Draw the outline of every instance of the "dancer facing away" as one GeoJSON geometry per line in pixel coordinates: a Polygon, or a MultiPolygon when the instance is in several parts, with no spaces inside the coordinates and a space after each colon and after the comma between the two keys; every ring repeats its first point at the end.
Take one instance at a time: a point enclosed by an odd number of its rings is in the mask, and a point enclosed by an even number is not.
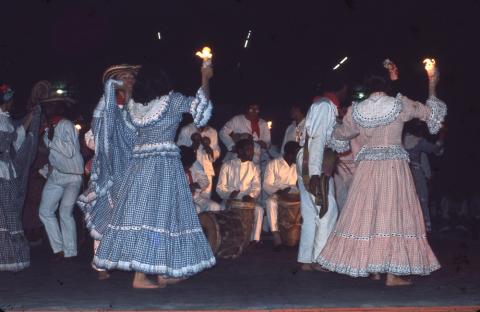
{"type": "Polygon", "coordinates": [[[40,109],[38,105],[31,107],[32,111],[28,114],[19,127],[15,128],[8,112],[12,109],[14,92],[10,86],[3,84],[0,88],[0,208],[0,258],[0,271],[18,271],[27,268],[30,264],[29,244],[24,234],[21,221],[22,211],[26,190],[26,183],[28,178],[29,168],[33,161],[35,155],[38,138],[40,119],[40,109]]]}
{"type": "Polygon", "coordinates": [[[326,175],[324,163],[324,156],[327,145],[328,139],[332,133],[340,104],[345,99],[347,92],[347,86],[342,77],[336,74],[332,74],[325,80],[324,87],[325,91],[322,96],[315,98],[307,114],[305,124],[300,143],[302,147],[297,155],[297,172],[301,203],[301,212],[303,220],[299,247],[298,260],[303,271],[322,270],[317,261],[318,255],[325,245],[327,239],[334,227],[338,215],[334,192],[333,178],[326,175]],[[326,185],[322,190],[321,185],[326,181],[326,185]]]}
{"type": "MultiPolygon", "coordinates": [[[[207,123],[211,115],[212,105],[209,99],[209,81],[213,74],[211,67],[202,67],[202,86],[194,97],[188,97],[165,88],[164,80],[155,72],[143,69],[138,76],[133,93],[138,104],[130,100],[126,111],[118,111],[115,96],[115,89],[122,85],[120,81],[108,80],[105,86],[105,102],[101,101],[96,109],[96,116],[103,118],[104,128],[96,136],[96,156],[107,162],[99,163],[92,173],[106,177],[113,176],[110,167],[113,155],[121,155],[122,152],[131,153],[131,161],[127,163],[125,171],[119,179],[111,179],[95,189],[96,194],[109,194],[108,199],[112,209],[112,215],[102,235],[94,260],[95,266],[106,269],[134,270],[133,288],[155,288],[164,287],[169,283],[175,283],[214,265],[215,259],[199,223],[192,197],[180,159],[179,150],[173,141],[183,113],[190,112],[197,127],[207,123]],[[134,148],[122,150],[125,146],[112,144],[108,141],[116,136],[120,139],[125,138],[124,144],[132,143],[134,148]],[[149,280],[145,274],[157,275],[157,283],[149,280]]],[[[96,204],[92,200],[93,210],[96,204]]]]}
{"type": "Polygon", "coordinates": [[[332,140],[349,140],[357,136],[364,138],[364,145],[356,156],[357,167],[345,206],[342,211],[336,226],[318,259],[320,264],[329,270],[355,277],[371,275],[371,279],[380,279],[380,273],[387,273],[386,286],[410,285],[410,281],[399,276],[410,275],[427,275],[440,268],[439,264],[428,243],[420,205],[408,163],[409,156],[402,145],[402,132],[405,122],[417,118],[426,122],[430,132],[434,134],[438,132],[446,114],[446,105],[435,96],[435,89],[439,75],[435,72],[430,75],[429,98],[425,105],[411,100],[399,94],[396,98],[390,97],[385,93],[388,79],[381,74],[371,74],[365,83],[370,94],[369,98],[349,108],[342,124],[335,129],[332,140]]]}

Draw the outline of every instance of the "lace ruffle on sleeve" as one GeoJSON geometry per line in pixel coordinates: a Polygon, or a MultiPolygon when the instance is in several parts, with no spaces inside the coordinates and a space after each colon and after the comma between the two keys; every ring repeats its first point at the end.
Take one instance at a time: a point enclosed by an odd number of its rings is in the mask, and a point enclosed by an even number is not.
{"type": "Polygon", "coordinates": [[[438,133],[441,127],[447,113],[447,108],[446,104],[442,101],[435,97],[431,97],[426,101],[426,105],[430,108],[431,112],[426,121],[429,131],[432,135],[438,133]]]}

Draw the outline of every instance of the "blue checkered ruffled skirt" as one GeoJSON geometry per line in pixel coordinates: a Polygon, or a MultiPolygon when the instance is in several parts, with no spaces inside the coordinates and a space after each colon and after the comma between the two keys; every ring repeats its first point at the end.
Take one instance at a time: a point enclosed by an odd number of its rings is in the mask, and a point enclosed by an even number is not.
{"type": "Polygon", "coordinates": [[[103,234],[101,242],[94,258],[94,263],[98,268],[129,270],[172,277],[187,277],[215,265],[215,258],[201,228],[178,153],[166,155],[159,155],[135,159],[131,161],[120,184],[112,188],[113,209],[110,221],[103,234]]]}

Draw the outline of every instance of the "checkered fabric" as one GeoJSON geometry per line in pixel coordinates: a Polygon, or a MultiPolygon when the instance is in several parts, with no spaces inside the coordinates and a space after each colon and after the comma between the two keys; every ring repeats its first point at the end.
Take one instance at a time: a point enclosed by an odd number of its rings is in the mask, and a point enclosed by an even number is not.
{"type": "Polygon", "coordinates": [[[187,277],[215,264],[215,259],[201,228],[182,166],[178,151],[173,142],[176,131],[184,112],[190,112],[199,124],[206,123],[210,116],[211,104],[200,89],[196,97],[186,97],[178,93],[171,92],[153,118],[144,118],[141,122],[128,113],[123,115],[113,102],[107,82],[107,93],[104,115],[100,114],[99,131],[95,135],[96,148],[95,170],[92,177],[95,193],[82,197],[89,208],[86,214],[91,228],[102,238],[94,259],[94,265],[100,268],[130,270],[173,277],[187,277]],[[124,163],[119,166],[119,157],[123,157],[124,163]],[[106,117],[112,110],[112,119],[106,117]]]}
{"type": "MultiPolygon", "coordinates": [[[[29,244],[24,235],[21,219],[23,206],[25,198],[28,178],[29,168],[34,159],[36,152],[40,119],[40,108],[36,106],[27,136],[16,153],[12,147],[7,150],[2,150],[3,155],[2,160],[10,163],[15,169],[17,173],[17,177],[12,179],[6,179],[0,178],[0,271],[18,271],[30,266],[30,255],[29,244]]],[[[0,140],[2,142],[5,132],[0,131],[0,140]]]]}

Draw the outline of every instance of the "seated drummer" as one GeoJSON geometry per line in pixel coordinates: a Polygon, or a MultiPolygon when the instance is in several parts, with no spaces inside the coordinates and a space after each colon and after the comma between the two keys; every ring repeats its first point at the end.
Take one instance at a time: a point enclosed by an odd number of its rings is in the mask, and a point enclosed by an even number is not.
{"type": "Polygon", "coordinates": [[[193,199],[197,212],[198,213],[206,211],[220,211],[222,207],[216,202],[210,199],[208,194],[209,184],[210,183],[208,178],[204,172],[201,164],[196,161],[196,155],[195,150],[191,147],[182,145],[180,147],[181,161],[192,193],[193,199]]]}
{"type": "Polygon", "coordinates": [[[261,191],[261,184],[260,171],[256,165],[252,161],[254,154],[254,143],[252,139],[241,139],[235,143],[235,148],[238,158],[232,159],[227,161],[222,165],[216,190],[218,194],[223,200],[222,206],[229,208],[228,200],[237,200],[254,204],[255,206],[254,222],[251,240],[256,243],[260,241],[261,232],[263,220],[263,208],[256,203],[261,191]]]}
{"type": "Polygon", "coordinates": [[[288,141],[284,147],[284,153],[281,157],[271,160],[267,165],[265,172],[263,184],[263,190],[268,196],[266,203],[266,213],[268,222],[273,235],[274,249],[276,252],[281,250],[282,243],[278,228],[277,215],[278,217],[278,199],[289,194],[298,194],[299,192],[297,186],[296,155],[299,149],[299,143],[292,141],[288,141]]]}

